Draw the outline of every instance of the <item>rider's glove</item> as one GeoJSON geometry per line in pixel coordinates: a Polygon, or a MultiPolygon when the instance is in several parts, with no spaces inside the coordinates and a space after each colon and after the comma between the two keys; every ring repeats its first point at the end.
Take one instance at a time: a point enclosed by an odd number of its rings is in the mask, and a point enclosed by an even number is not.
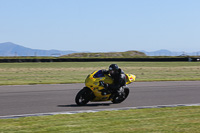
{"type": "Polygon", "coordinates": [[[99,86],[103,86],[104,88],[105,84],[103,81],[102,81],[99,81],[99,86]]]}
{"type": "Polygon", "coordinates": [[[99,81],[99,86],[101,86],[107,89],[108,87],[109,86],[102,81],[99,81]]]}

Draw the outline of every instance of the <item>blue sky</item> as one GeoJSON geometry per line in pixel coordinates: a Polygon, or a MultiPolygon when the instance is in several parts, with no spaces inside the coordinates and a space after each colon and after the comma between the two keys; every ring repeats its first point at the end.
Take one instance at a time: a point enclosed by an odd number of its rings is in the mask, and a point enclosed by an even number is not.
{"type": "Polygon", "coordinates": [[[7,42],[11,42],[22,45],[26,47],[37,49],[47,49],[68,50],[81,51],[100,52],[117,51],[140,50],[153,51],[161,49],[167,49],[173,51],[180,51],[191,52],[200,51],[200,0],[0,0],[0,43],[7,42]]]}

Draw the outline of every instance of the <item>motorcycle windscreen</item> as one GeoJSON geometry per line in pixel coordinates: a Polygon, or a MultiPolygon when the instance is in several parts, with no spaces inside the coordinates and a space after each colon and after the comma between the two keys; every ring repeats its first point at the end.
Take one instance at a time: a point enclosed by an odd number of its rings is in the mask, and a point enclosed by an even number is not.
{"type": "Polygon", "coordinates": [[[93,77],[96,78],[105,77],[102,71],[103,70],[100,70],[96,72],[93,77]]]}

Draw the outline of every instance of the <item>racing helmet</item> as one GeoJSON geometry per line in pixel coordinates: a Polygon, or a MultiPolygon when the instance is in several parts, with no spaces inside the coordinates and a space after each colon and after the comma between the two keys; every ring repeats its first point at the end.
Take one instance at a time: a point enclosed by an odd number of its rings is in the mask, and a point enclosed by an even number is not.
{"type": "Polygon", "coordinates": [[[117,64],[111,64],[109,67],[109,73],[112,75],[116,74],[118,72],[119,68],[117,64]]]}

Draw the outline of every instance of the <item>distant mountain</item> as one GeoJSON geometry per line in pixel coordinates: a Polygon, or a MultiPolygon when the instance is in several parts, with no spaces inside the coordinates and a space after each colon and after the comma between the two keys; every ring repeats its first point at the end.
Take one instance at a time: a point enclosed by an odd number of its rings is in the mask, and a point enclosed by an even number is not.
{"type": "MultiPolygon", "coordinates": [[[[21,46],[17,44],[15,44],[11,42],[6,42],[4,43],[0,43],[0,56],[61,56],[70,54],[75,53],[79,53],[75,51],[67,51],[51,50],[47,50],[33,49],[21,46]]],[[[139,51],[142,52],[146,54],[148,56],[183,56],[187,55],[194,56],[200,56],[200,51],[191,53],[181,52],[172,52],[168,50],[162,49],[161,50],[150,52],[148,52],[143,50],[139,51]]],[[[90,56],[101,56],[94,53],[94,54],[90,56]]],[[[137,53],[138,55],[140,54],[138,53],[137,53]]],[[[88,51],[87,53],[89,53],[88,51]]],[[[65,57],[67,57],[66,55],[65,57]]]]}
{"type": "Polygon", "coordinates": [[[10,42],[5,42],[7,43],[0,43],[0,56],[60,56],[69,54],[74,53],[76,52],[74,51],[67,51],[51,50],[45,50],[33,49],[24,47],[10,42]]]}
{"type": "Polygon", "coordinates": [[[140,51],[143,52],[148,56],[200,56],[200,51],[196,52],[189,53],[185,52],[173,52],[165,49],[161,49],[161,50],[149,52],[142,50],[140,51]]]}

